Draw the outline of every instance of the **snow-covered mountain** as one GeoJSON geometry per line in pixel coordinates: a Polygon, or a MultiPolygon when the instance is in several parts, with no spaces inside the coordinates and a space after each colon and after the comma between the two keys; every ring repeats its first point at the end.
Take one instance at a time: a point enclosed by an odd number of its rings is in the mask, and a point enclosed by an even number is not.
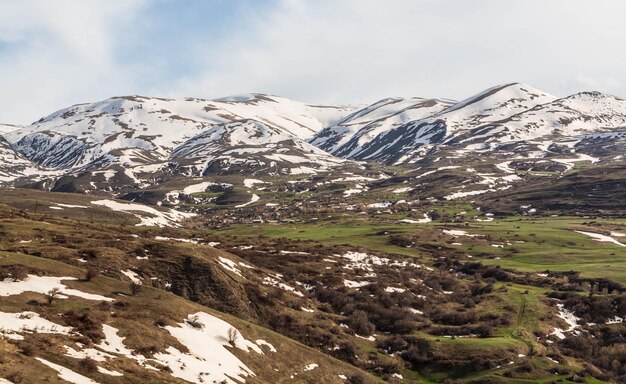
{"type": "Polygon", "coordinates": [[[442,111],[451,106],[453,102],[444,100],[417,98],[387,98],[361,109],[344,118],[336,124],[321,131],[312,139],[311,143],[333,154],[343,157],[351,157],[358,153],[364,145],[368,143],[378,135],[411,121],[421,119],[442,111]]]}
{"type": "MultiPolygon", "coordinates": [[[[541,142],[546,140],[569,141],[574,140],[573,136],[622,131],[626,121],[625,105],[626,101],[596,92],[585,92],[560,99],[524,84],[512,83],[491,88],[424,118],[416,119],[390,129],[381,132],[345,156],[357,160],[373,160],[391,163],[410,163],[443,149],[454,148],[463,151],[488,148],[496,149],[505,144],[518,141],[541,142]]],[[[358,131],[353,137],[359,137],[358,131]]]]}
{"type": "Polygon", "coordinates": [[[316,173],[316,170],[324,170],[344,162],[345,160],[335,157],[280,128],[270,126],[255,120],[245,120],[216,125],[207,129],[200,134],[188,140],[173,151],[170,159],[190,169],[190,174],[201,176],[213,173],[238,172],[284,174],[316,173]]]}
{"type": "Polygon", "coordinates": [[[478,94],[459,102],[447,109],[430,117],[427,121],[432,122],[440,120],[445,122],[446,130],[451,133],[460,130],[465,130],[477,127],[493,122],[502,120],[542,104],[548,103],[557,99],[556,97],[522,83],[511,83],[490,88],[478,94]]]}
{"type": "Polygon", "coordinates": [[[76,105],[56,112],[29,126],[0,125],[0,148],[2,181],[6,183],[19,179],[66,178],[80,178],[83,187],[96,191],[115,183],[118,191],[153,186],[175,176],[202,176],[233,173],[279,175],[322,172],[351,163],[345,160],[373,161],[391,164],[411,164],[430,158],[462,159],[470,155],[491,156],[500,160],[509,156],[538,159],[568,153],[567,160],[579,156],[619,157],[626,132],[626,100],[595,92],[585,92],[562,98],[556,97],[522,83],[512,83],[493,87],[459,102],[442,99],[414,98],[388,98],[359,109],[355,107],[311,105],[265,94],[249,94],[211,100],[191,98],[177,100],[139,96],[114,97],[100,102],[76,105]]]}
{"type": "Polygon", "coordinates": [[[41,179],[43,177],[57,175],[59,172],[44,169],[38,166],[11,147],[11,145],[0,135],[0,183],[12,182],[19,179],[28,178],[34,181],[41,179]]]}
{"type": "Polygon", "coordinates": [[[16,130],[24,127],[21,126],[8,124],[1,124],[0,122],[0,135],[3,134],[16,130]]]}
{"type": "Polygon", "coordinates": [[[56,112],[27,127],[5,133],[5,138],[20,152],[33,161],[44,166],[64,169],[89,168],[90,163],[100,167],[104,164],[120,164],[124,166],[132,166],[167,160],[174,148],[212,126],[247,119],[252,119],[282,131],[286,134],[299,139],[307,139],[323,128],[351,112],[351,107],[313,106],[278,97],[258,94],[251,94],[220,99],[214,101],[191,98],[177,100],[137,96],[117,97],[94,103],[76,105],[56,112]]]}
{"type": "Polygon", "coordinates": [[[542,104],[498,122],[496,125],[505,127],[508,136],[504,136],[511,140],[530,140],[543,137],[558,136],[572,136],[590,134],[609,131],[622,128],[626,130],[626,101],[615,97],[597,92],[583,92],[542,104]]]}

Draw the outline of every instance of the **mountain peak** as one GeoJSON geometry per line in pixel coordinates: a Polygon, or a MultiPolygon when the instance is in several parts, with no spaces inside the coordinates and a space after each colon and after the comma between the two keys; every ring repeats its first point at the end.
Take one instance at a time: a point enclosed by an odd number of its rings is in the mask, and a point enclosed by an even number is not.
{"type": "Polygon", "coordinates": [[[557,99],[556,97],[526,84],[517,82],[519,83],[513,83],[503,84],[489,88],[475,95],[461,101],[447,110],[442,112],[447,114],[451,112],[469,107],[472,111],[487,110],[499,107],[501,105],[506,105],[510,106],[509,102],[517,100],[526,102],[518,107],[524,108],[530,104],[534,105],[541,104],[557,99]]]}

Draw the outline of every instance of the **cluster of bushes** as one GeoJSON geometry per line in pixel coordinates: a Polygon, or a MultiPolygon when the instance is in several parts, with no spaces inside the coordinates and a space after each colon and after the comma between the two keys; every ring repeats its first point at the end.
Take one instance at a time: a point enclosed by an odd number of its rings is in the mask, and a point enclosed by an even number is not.
{"type": "Polygon", "coordinates": [[[409,333],[420,328],[419,318],[414,314],[408,311],[407,308],[421,308],[424,304],[424,300],[412,295],[390,294],[386,292],[378,285],[373,284],[361,288],[357,291],[352,291],[343,287],[325,288],[319,285],[312,293],[320,302],[329,304],[335,313],[342,314],[347,317],[347,323],[353,331],[362,336],[367,336],[377,331],[399,334],[409,333]]]}
{"type": "Polygon", "coordinates": [[[558,342],[557,345],[561,353],[581,359],[594,365],[602,370],[602,372],[592,372],[594,376],[602,380],[617,382],[626,382],[626,326],[622,325],[618,326],[602,326],[591,330],[590,334],[584,333],[576,337],[568,337],[558,342]]]}
{"type": "Polygon", "coordinates": [[[427,340],[423,338],[410,335],[397,335],[378,340],[376,346],[379,351],[386,354],[392,354],[400,356],[412,369],[418,369],[423,367],[441,369],[449,371],[459,369],[465,371],[480,371],[494,368],[498,365],[502,364],[510,358],[504,355],[497,358],[493,356],[467,355],[469,356],[450,355],[446,353],[438,352],[432,343],[437,343],[437,341],[427,340]]]}
{"type": "Polygon", "coordinates": [[[590,293],[586,296],[570,292],[550,292],[547,297],[561,300],[566,308],[572,312],[584,322],[599,324],[588,328],[588,332],[581,333],[577,336],[569,337],[557,342],[556,346],[562,354],[583,360],[602,370],[600,373],[597,369],[588,368],[590,374],[602,380],[621,382],[626,382],[626,323],[605,325],[607,321],[626,316],[626,294],[607,296],[601,296],[590,293]]]}
{"type": "Polygon", "coordinates": [[[28,274],[36,274],[40,271],[30,268],[28,268],[22,265],[10,265],[6,266],[0,266],[0,280],[9,279],[22,280],[28,277],[28,274]]]}
{"type": "Polygon", "coordinates": [[[102,321],[99,319],[91,312],[88,309],[80,312],[72,310],[64,312],[64,319],[67,325],[73,328],[81,334],[96,344],[105,337],[102,331],[102,321]]]}
{"type": "Polygon", "coordinates": [[[464,325],[459,327],[445,326],[440,326],[432,328],[429,332],[430,334],[438,336],[473,336],[481,338],[484,338],[493,336],[494,330],[493,326],[488,324],[482,323],[480,324],[472,324],[464,325]]]}
{"type": "Polygon", "coordinates": [[[592,294],[585,296],[569,292],[550,292],[547,297],[558,299],[563,301],[565,307],[584,321],[590,323],[604,323],[617,317],[626,317],[626,294],[610,296],[600,296],[592,294]]]}

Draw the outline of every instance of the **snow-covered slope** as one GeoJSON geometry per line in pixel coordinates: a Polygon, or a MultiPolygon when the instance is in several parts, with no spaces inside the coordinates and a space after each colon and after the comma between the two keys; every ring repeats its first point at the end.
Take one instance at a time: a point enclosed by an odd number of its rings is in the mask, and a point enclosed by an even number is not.
{"type": "Polygon", "coordinates": [[[603,132],[624,126],[624,101],[613,97],[596,93],[583,93],[560,99],[524,84],[512,83],[491,88],[428,117],[410,122],[390,130],[381,133],[357,152],[351,153],[349,157],[360,160],[374,160],[397,163],[412,162],[433,152],[437,152],[437,148],[447,145],[456,147],[493,148],[499,144],[515,141],[532,141],[554,136],[561,140],[566,139],[573,135],[603,132]]]}
{"type": "Polygon", "coordinates": [[[315,136],[311,143],[329,152],[342,157],[350,157],[359,152],[363,146],[380,134],[411,121],[424,118],[448,108],[453,102],[442,100],[418,98],[390,98],[381,100],[357,111],[343,119],[336,124],[321,131],[315,136]]]}
{"type": "Polygon", "coordinates": [[[342,163],[346,160],[335,157],[279,128],[273,127],[254,120],[245,120],[213,126],[187,141],[173,151],[171,160],[187,167],[192,175],[206,175],[212,173],[225,173],[242,172],[255,173],[260,172],[273,174],[284,173],[290,174],[313,173],[342,163]]]}
{"type": "Polygon", "coordinates": [[[104,190],[122,192],[156,185],[177,176],[206,176],[212,174],[237,173],[277,175],[282,174],[317,173],[345,163],[345,159],[382,162],[390,164],[414,163],[424,158],[445,156],[451,159],[477,154],[496,153],[538,158],[571,154],[567,159],[581,155],[596,157],[618,157],[623,154],[622,143],[626,135],[626,101],[596,92],[584,92],[560,99],[525,84],[511,83],[490,88],[460,102],[421,98],[388,98],[363,108],[309,105],[274,96],[249,94],[210,100],[191,98],[177,100],[137,96],[117,97],[90,104],[80,104],[56,112],[27,127],[0,125],[0,135],[7,141],[0,141],[0,170],[3,183],[36,173],[38,179],[51,174],[40,167],[51,168],[66,177],[55,188],[96,192],[104,190]],[[80,178],[81,187],[76,189],[73,179],[80,178]]]}
{"type": "Polygon", "coordinates": [[[296,138],[307,139],[323,128],[351,112],[349,107],[313,106],[277,97],[258,94],[250,94],[211,101],[202,99],[175,100],[137,96],[117,97],[94,103],[76,105],[56,112],[27,127],[4,134],[17,150],[38,164],[62,169],[84,167],[94,163],[98,165],[118,163],[125,166],[150,163],[168,158],[175,147],[213,125],[248,119],[253,119],[275,128],[280,129],[296,138]]]}
{"type": "Polygon", "coordinates": [[[0,135],[13,131],[17,130],[18,129],[23,128],[23,126],[14,125],[10,124],[0,124],[0,135]]]}
{"type": "Polygon", "coordinates": [[[39,180],[42,177],[53,175],[59,173],[52,171],[43,169],[35,164],[13,149],[9,143],[0,135],[0,183],[10,183],[21,178],[29,178],[33,181],[39,180]]]}
{"type": "Polygon", "coordinates": [[[506,133],[505,139],[514,140],[531,140],[544,137],[559,136],[570,136],[590,134],[601,132],[609,132],[617,130],[626,130],[626,100],[597,92],[583,92],[537,106],[497,123],[498,126],[504,126],[506,133]]]}
{"type": "Polygon", "coordinates": [[[536,106],[554,101],[556,97],[522,83],[512,83],[493,87],[460,102],[428,119],[430,123],[440,120],[445,122],[446,130],[451,134],[459,130],[466,130],[504,119],[514,115],[528,110],[536,106]]]}

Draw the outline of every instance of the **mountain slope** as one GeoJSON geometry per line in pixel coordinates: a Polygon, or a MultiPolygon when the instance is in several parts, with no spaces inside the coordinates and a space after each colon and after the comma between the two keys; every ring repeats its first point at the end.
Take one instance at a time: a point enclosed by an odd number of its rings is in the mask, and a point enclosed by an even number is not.
{"type": "Polygon", "coordinates": [[[510,142],[526,142],[535,146],[521,152],[526,155],[540,158],[552,142],[572,142],[571,146],[586,140],[588,150],[590,146],[586,136],[602,134],[605,142],[613,135],[622,136],[626,122],[626,101],[596,92],[585,92],[560,99],[523,84],[514,83],[491,88],[429,117],[410,122],[380,134],[359,151],[351,154],[350,158],[361,160],[375,160],[390,163],[401,163],[414,162],[429,154],[433,156],[447,149],[455,149],[458,154],[502,148],[510,149],[510,142]],[[530,151],[536,151],[531,156],[530,151]]]}
{"type": "Polygon", "coordinates": [[[511,83],[493,87],[460,102],[428,119],[428,123],[440,120],[445,121],[446,129],[450,134],[458,130],[474,128],[492,122],[501,120],[539,105],[554,101],[556,97],[522,83],[511,83]]]}
{"type": "Polygon", "coordinates": [[[387,98],[361,109],[344,118],[336,124],[321,131],[311,140],[312,144],[338,156],[348,157],[359,148],[371,140],[380,133],[386,131],[410,121],[419,119],[429,116],[450,106],[452,102],[433,99],[415,98],[387,98]]]}
{"type": "Polygon", "coordinates": [[[626,101],[596,92],[585,92],[560,99],[524,84],[512,83],[493,87],[457,103],[444,100],[416,98],[387,98],[355,111],[349,107],[313,106],[273,96],[254,94],[235,96],[213,100],[195,99],[174,100],[136,96],[112,98],[98,103],[77,105],[54,113],[27,127],[2,126],[3,135],[10,143],[0,143],[5,162],[0,168],[4,184],[20,178],[21,184],[49,188],[53,190],[108,194],[116,196],[142,196],[148,201],[162,201],[146,197],[169,183],[184,186],[181,178],[241,175],[287,176],[301,174],[315,174],[336,168],[342,172],[355,172],[362,176],[365,165],[349,162],[344,159],[413,166],[416,162],[428,167],[443,158],[448,166],[460,166],[470,158],[475,162],[489,155],[494,164],[508,163],[526,170],[536,168],[559,173],[572,169],[576,161],[609,161],[623,157],[622,141],[626,134],[626,101]],[[57,169],[57,173],[36,168],[37,172],[25,170],[30,164],[57,169]]]}
{"type": "Polygon", "coordinates": [[[98,165],[118,163],[125,166],[132,166],[166,159],[175,147],[211,126],[244,119],[253,119],[283,131],[296,138],[307,139],[322,128],[350,112],[350,108],[323,106],[311,106],[282,98],[257,94],[251,94],[212,101],[201,99],[174,100],[139,96],[117,97],[95,103],[78,105],[58,111],[25,128],[9,132],[5,136],[17,150],[40,165],[63,169],[87,167],[94,162],[98,165]]]}
{"type": "MultiPolygon", "coordinates": [[[[342,377],[360,376],[368,383],[373,382],[367,373],[268,329],[261,324],[255,295],[248,298],[250,283],[257,287],[253,292],[268,295],[278,289],[262,284],[269,271],[262,266],[243,261],[235,255],[189,238],[185,241],[171,240],[163,235],[176,232],[153,232],[159,229],[122,225],[123,216],[134,216],[119,208],[128,203],[110,200],[106,207],[95,197],[66,193],[53,193],[29,190],[3,189],[0,195],[0,217],[3,223],[3,239],[0,243],[0,354],[4,362],[0,366],[0,378],[10,378],[16,371],[28,378],[21,382],[61,382],[51,363],[100,383],[241,383],[266,383],[289,382],[296,376],[302,382],[343,383],[342,377]],[[48,301],[46,295],[54,288],[59,288],[58,294],[48,301]],[[63,246],[56,241],[65,238],[63,246]],[[92,272],[89,279],[85,267],[92,272]]],[[[285,312],[299,313],[272,296],[285,312]]],[[[143,212],[151,207],[133,204],[133,212],[143,212]]],[[[182,230],[180,236],[188,236],[187,230],[182,230]]]]}
{"type": "Polygon", "coordinates": [[[626,100],[597,92],[582,92],[535,107],[498,122],[495,125],[504,126],[509,133],[508,140],[530,140],[543,137],[558,136],[572,136],[606,132],[622,129],[626,131],[626,100]]]}
{"type": "Polygon", "coordinates": [[[14,131],[24,127],[21,126],[8,124],[0,124],[0,135],[13,131],[14,131]]]}
{"type": "Polygon", "coordinates": [[[223,172],[231,173],[236,172],[245,172],[252,174],[259,172],[272,174],[285,173],[290,174],[313,173],[345,162],[345,160],[334,157],[306,142],[287,133],[283,130],[252,120],[246,120],[213,126],[190,139],[172,151],[171,159],[184,167],[192,166],[193,170],[189,173],[199,176],[223,172]]]}
{"type": "Polygon", "coordinates": [[[38,180],[43,177],[56,175],[58,172],[43,169],[35,164],[13,149],[11,145],[0,135],[0,183],[11,183],[22,178],[30,178],[31,181],[38,180]]]}

